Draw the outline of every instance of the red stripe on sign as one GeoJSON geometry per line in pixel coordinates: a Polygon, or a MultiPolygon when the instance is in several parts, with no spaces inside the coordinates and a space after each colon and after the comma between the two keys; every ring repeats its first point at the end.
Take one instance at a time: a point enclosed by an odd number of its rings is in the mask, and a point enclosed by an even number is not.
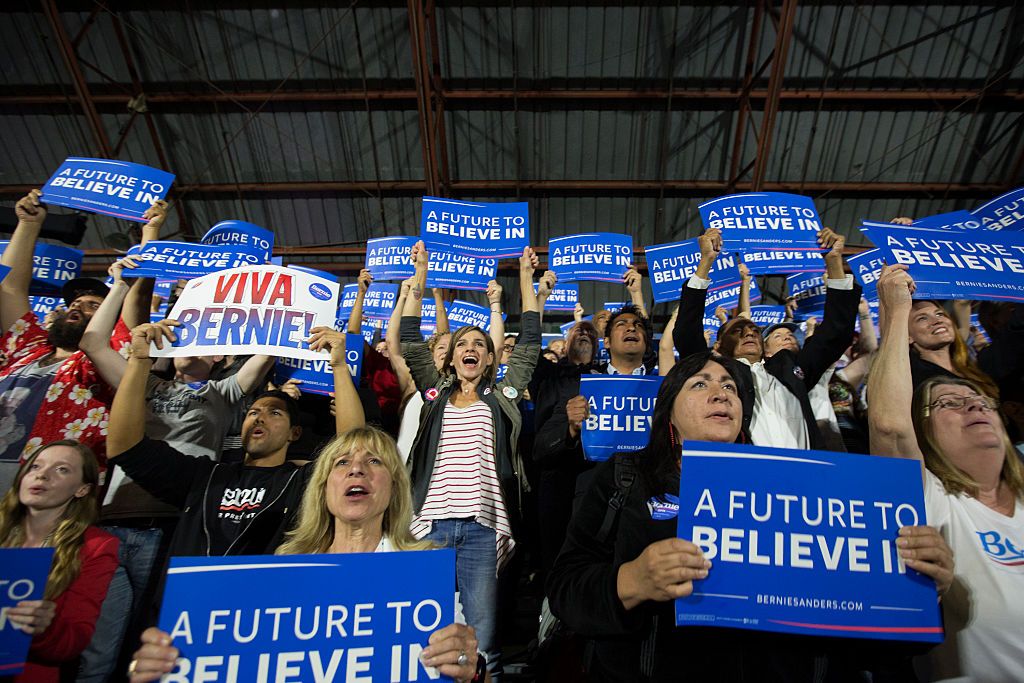
{"type": "Polygon", "coordinates": [[[790,626],[825,630],[859,632],[892,633],[943,633],[942,627],[894,627],[872,626],[846,626],[830,624],[817,624],[776,620],[766,620],[775,623],[790,626]]]}

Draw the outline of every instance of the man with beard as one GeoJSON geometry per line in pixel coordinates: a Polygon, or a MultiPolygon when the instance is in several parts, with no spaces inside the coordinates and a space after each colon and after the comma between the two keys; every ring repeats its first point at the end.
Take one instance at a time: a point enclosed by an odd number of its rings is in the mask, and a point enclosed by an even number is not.
{"type": "MultiPolygon", "coordinates": [[[[78,278],[65,283],[62,292],[66,309],[57,313],[48,331],[43,328],[31,310],[28,296],[32,275],[34,250],[46,213],[38,190],[34,190],[15,205],[18,224],[0,262],[11,269],[0,285],[0,346],[6,357],[0,368],[0,491],[6,490],[13,480],[20,458],[40,444],[61,439],[73,439],[90,446],[104,464],[107,409],[113,396],[112,391],[92,359],[77,347],[89,321],[100,307],[109,291],[101,281],[89,278],[78,278]]],[[[165,206],[155,206],[147,215],[150,221],[143,234],[157,232],[165,217],[165,206]]],[[[126,346],[129,338],[128,328],[122,322],[109,342],[117,350],[126,346]]],[[[116,297],[107,303],[120,309],[129,288],[121,283],[116,297]]],[[[132,301],[131,310],[142,308],[132,301]]]]}

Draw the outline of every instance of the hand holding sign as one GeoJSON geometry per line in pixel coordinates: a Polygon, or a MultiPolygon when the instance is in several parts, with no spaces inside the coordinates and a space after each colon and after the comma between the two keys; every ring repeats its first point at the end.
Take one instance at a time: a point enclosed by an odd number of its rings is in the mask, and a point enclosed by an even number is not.
{"type": "Polygon", "coordinates": [[[310,350],[314,351],[329,350],[332,368],[347,368],[346,359],[346,335],[332,328],[322,326],[311,329],[312,334],[308,340],[310,350]]]}
{"type": "Polygon", "coordinates": [[[546,270],[540,278],[538,283],[537,294],[538,298],[543,298],[545,299],[550,296],[557,282],[557,275],[552,270],[546,270]]]}
{"type": "Polygon", "coordinates": [[[905,526],[900,529],[896,544],[905,565],[933,579],[940,598],[949,590],[953,581],[954,558],[952,550],[936,529],[930,526],[905,526]]]}
{"type": "Polygon", "coordinates": [[[131,358],[149,359],[152,345],[157,349],[163,349],[163,343],[165,339],[172,343],[178,339],[172,328],[180,326],[178,321],[171,319],[167,319],[154,323],[144,323],[133,328],[131,332],[131,358]]]}
{"type": "Polygon", "coordinates": [[[40,201],[41,191],[37,189],[33,189],[24,197],[18,201],[15,207],[15,211],[18,221],[30,224],[41,225],[46,217],[47,211],[40,201]]]}
{"type": "Polygon", "coordinates": [[[884,266],[878,281],[877,289],[881,309],[889,312],[903,308],[909,309],[912,304],[912,295],[916,287],[915,283],[908,273],[909,267],[903,263],[890,266],[884,266]]]}
{"type": "Polygon", "coordinates": [[[711,562],[705,558],[699,547],[688,541],[677,538],[669,538],[648,545],[638,558],[620,566],[617,577],[617,594],[625,609],[629,610],[647,601],[663,602],[689,596],[693,591],[693,581],[707,577],[711,562]]]}
{"type": "Polygon", "coordinates": [[[579,395],[572,398],[567,402],[566,407],[567,418],[569,425],[569,433],[572,438],[578,437],[582,429],[582,424],[589,416],[589,405],[586,397],[579,395]]]}
{"type": "Polygon", "coordinates": [[[441,675],[449,676],[456,681],[468,681],[475,680],[478,642],[473,627],[462,624],[451,624],[431,634],[428,647],[421,652],[421,659],[426,666],[437,668],[441,675]],[[466,660],[460,664],[460,659],[466,660]]]}
{"type": "Polygon", "coordinates": [[[43,633],[51,624],[55,615],[55,603],[47,600],[23,600],[5,611],[6,617],[10,624],[27,634],[34,636],[43,633]]]}
{"type": "Polygon", "coordinates": [[[108,274],[113,280],[113,285],[123,281],[123,272],[125,268],[132,269],[138,267],[138,263],[134,256],[126,256],[115,261],[108,269],[108,274]]]}
{"type": "Polygon", "coordinates": [[[700,250],[702,260],[707,260],[712,263],[720,254],[722,249],[722,238],[720,229],[714,228],[709,228],[698,239],[698,243],[700,250]]]}
{"type": "Polygon", "coordinates": [[[168,203],[163,200],[157,200],[142,214],[142,218],[147,220],[146,224],[142,228],[145,233],[151,233],[154,240],[159,235],[159,231],[167,217],[168,203]]]}
{"type": "Polygon", "coordinates": [[[373,281],[373,277],[369,270],[365,268],[361,270],[357,279],[358,288],[358,292],[365,295],[370,285],[373,281]]]}
{"type": "Polygon", "coordinates": [[[528,272],[532,275],[533,273],[539,265],[539,260],[532,247],[528,246],[524,248],[522,255],[519,257],[520,271],[523,272],[528,272]]]}
{"type": "Polygon", "coordinates": [[[489,306],[499,305],[500,307],[503,290],[502,286],[495,280],[491,280],[488,284],[486,294],[489,306]]]}
{"type": "Polygon", "coordinates": [[[160,679],[163,675],[171,672],[175,667],[175,663],[179,656],[179,650],[172,645],[172,639],[169,634],[155,627],[150,627],[144,631],[141,637],[142,645],[134,654],[128,669],[130,677],[130,683],[149,683],[160,679]]]}

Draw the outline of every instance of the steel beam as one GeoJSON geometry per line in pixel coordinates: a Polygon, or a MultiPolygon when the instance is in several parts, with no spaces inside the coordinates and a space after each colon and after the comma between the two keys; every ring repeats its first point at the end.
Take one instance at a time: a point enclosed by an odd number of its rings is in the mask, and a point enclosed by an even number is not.
{"type": "MultiPolygon", "coordinates": [[[[224,91],[203,91],[209,87],[199,83],[189,92],[184,85],[173,86],[149,84],[146,102],[155,109],[171,110],[178,107],[203,108],[224,104],[246,105],[267,103],[271,106],[337,106],[362,109],[368,100],[372,109],[408,110],[416,106],[417,90],[404,88],[369,90],[365,92],[360,89],[324,91],[306,90],[272,91],[268,90],[224,91]]],[[[983,97],[982,110],[1024,110],[1024,92],[953,89],[902,90],[898,89],[848,89],[818,90],[811,88],[784,88],[778,91],[779,109],[804,109],[821,107],[826,110],[865,109],[916,109],[928,111],[961,107],[965,101],[983,97]]],[[[667,107],[670,96],[668,89],[648,88],[626,89],[476,89],[448,88],[438,92],[447,109],[511,109],[517,100],[520,108],[543,107],[547,109],[633,109],[651,106],[667,107]]],[[[745,83],[737,89],[673,89],[671,96],[672,110],[710,109],[732,110],[746,96],[750,102],[762,105],[770,97],[767,88],[747,88],[745,83]]],[[[67,98],[58,92],[25,93],[0,95],[0,108],[33,107],[67,107],[67,98]]],[[[91,98],[96,107],[105,111],[123,112],[132,84],[92,87],[91,98]]]]}
{"type": "Polygon", "coordinates": [[[91,97],[88,85],[82,72],[74,46],[62,22],[55,0],[41,0],[41,5],[56,39],[62,58],[72,80],[77,98],[92,132],[98,155],[104,158],[112,157],[108,137],[99,114],[91,97]]]}
{"type": "MultiPolygon", "coordinates": [[[[450,182],[450,195],[459,197],[515,196],[516,192],[535,197],[551,196],[572,197],[579,196],[656,197],[663,188],[666,196],[701,198],[719,196],[731,190],[743,192],[753,190],[751,181],[739,182],[733,188],[727,180],[531,180],[459,180],[450,182]]],[[[425,180],[397,181],[365,181],[182,184],[178,192],[199,196],[236,196],[265,198],[276,197],[293,198],[313,196],[350,195],[363,197],[378,190],[385,196],[410,197],[422,196],[427,188],[425,180]]],[[[828,193],[832,197],[858,197],[871,198],[894,197],[933,197],[990,198],[1005,191],[1005,183],[926,183],[765,181],[763,191],[800,192],[812,196],[828,193]]],[[[20,198],[39,184],[31,185],[0,185],[0,199],[20,198]]]]}
{"type": "Polygon", "coordinates": [[[791,44],[797,5],[797,0],[784,0],[776,36],[776,40],[773,52],[772,69],[769,80],[767,96],[765,100],[762,118],[759,128],[757,153],[754,163],[751,189],[756,192],[762,190],[769,158],[775,125],[775,121],[779,108],[779,101],[789,49],[791,44]]]}

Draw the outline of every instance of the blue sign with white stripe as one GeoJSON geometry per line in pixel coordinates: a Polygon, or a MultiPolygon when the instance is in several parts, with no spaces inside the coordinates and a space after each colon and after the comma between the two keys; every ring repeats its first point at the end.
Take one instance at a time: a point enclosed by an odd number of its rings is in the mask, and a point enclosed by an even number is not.
{"type": "Polygon", "coordinates": [[[998,197],[975,209],[971,213],[972,217],[980,222],[984,229],[996,231],[1024,231],[1024,188],[1019,188],[998,197]]]}
{"type": "Polygon", "coordinates": [[[413,246],[419,239],[411,236],[397,236],[371,239],[366,242],[366,249],[365,268],[369,270],[375,281],[392,280],[403,280],[413,276],[415,269],[410,259],[413,246]]]}
{"type": "Polygon", "coordinates": [[[497,260],[493,258],[484,258],[465,255],[434,244],[426,245],[429,255],[429,262],[426,283],[427,288],[447,288],[465,290],[486,291],[489,282],[497,277],[497,260]]]}
{"type": "Polygon", "coordinates": [[[827,287],[823,272],[798,274],[787,277],[788,294],[796,300],[798,311],[805,314],[809,314],[813,312],[823,311],[825,302],[827,287]]]}
{"type": "Polygon", "coordinates": [[[133,246],[127,253],[134,256],[139,264],[137,268],[124,270],[123,278],[163,278],[192,279],[218,271],[239,267],[265,264],[264,257],[250,246],[208,245],[169,241],[149,241],[144,247],[133,246]]]}
{"type": "Polygon", "coordinates": [[[607,233],[586,233],[551,239],[549,243],[549,268],[556,273],[559,282],[594,281],[621,282],[632,263],[633,253],[632,236],[627,234],[607,233]]]}
{"type": "Polygon", "coordinates": [[[908,272],[916,284],[915,299],[956,299],[1024,301],[1024,234],[1008,230],[964,231],[953,232],[944,230],[864,222],[861,230],[879,249],[887,263],[908,265],[908,272]]]}
{"type": "Polygon", "coordinates": [[[42,188],[41,202],[144,223],[143,215],[155,201],[164,199],[175,177],[171,173],[139,164],[114,160],[68,157],[42,188]]]}
{"type": "MultiPolygon", "coordinates": [[[[490,320],[491,310],[487,307],[456,299],[447,306],[447,313],[450,327],[452,331],[465,326],[476,326],[486,331],[490,331],[490,320]]],[[[507,316],[502,314],[503,319],[507,316]]]]}
{"type": "Polygon", "coordinates": [[[779,305],[762,305],[758,306],[752,306],[750,311],[751,321],[760,327],[765,328],[785,322],[786,312],[785,306],[779,305]]]}
{"type": "Polygon", "coordinates": [[[53,311],[56,307],[64,305],[64,300],[60,297],[36,296],[29,296],[29,303],[32,311],[41,323],[45,320],[46,315],[53,311]]]}
{"type": "Polygon", "coordinates": [[[390,319],[399,294],[400,284],[372,282],[366,292],[363,304],[363,314],[364,318],[379,320],[385,320],[390,319]]]}
{"type": "MultiPolygon", "coordinates": [[[[647,247],[645,251],[655,303],[675,302],[679,300],[682,286],[696,271],[701,259],[699,241],[695,239],[647,247]]],[[[719,294],[709,292],[708,304],[713,312],[715,306],[720,305],[731,307],[738,303],[740,279],[738,265],[741,261],[739,255],[734,253],[722,253],[715,260],[709,273],[709,278],[712,282],[711,289],[719,294]],[[716,298],[718,303],[711,304],[716,298]]],[[[751,301],[760,300],[760,293],[755,279],[751,280],[751,301]]]]}
{"type": "Polygon", "coordinates": [[[824,229],[811,198],[786,193],[761,192],[730,195],[706,202],[698,207],[704,227],[708,229],[716,228],[722,230],[723,248],[727,252],[740,251],[752,274],[783,274],[817,270],[823,268],[821,250],[817,242],[817,233],[824,229]]]}
{"type": "Polygon", "coordinates": [[[696,544],[712,564],[706,579],[694,581],[692,595],[676,600],[676,625],[737,628],[798,634],[931,642],[942,642],[943,632],[934,581],[904,566],[895,547],[900,526],[926,525],[920,463],[911,460],[831,452],[767,448],[729,444],[687,441],[683,444],[677,535],[696,544]]]}
{"type": "Polygon", "coordinates": [[[924,227],[951,230],[968,230],[981,229],[982,225],[981,221],[973,216],[969,211],[960,210],[921,218],[914,220],[912,225],[918,227],[924,227]]]}
{"type": "Polygon", "coordinates": [[[261,263],[266,263],[270,260],[274,244],[274,235],[271,231],[254,224],[239,220],[227,220],[216,223],[201,239],[199,243],[209,245],[221,245],[234,248],[243,248],[262,257],[261,263]]]}
{"type": "MultiPolygon", "coordinates": [[[[30,289],[32,294],[46,295],[59,291],[65,283],[80,276],[83,254],[81,250],[63,246],[37,242],[34,248],[32,278],[30,289]]],[[[9,245],[9,241],[0,241],[0,255],[4,252],[9,245]]]]}
{"type": "MultiPolygon", "coordinates": [[[[551,311],[574,311],[579,298],[579,288],[578,284],[572,283],[557,283],[544,303],[544,310],[551,311]]],[[[538,292],[538,283],[534,282],[534,292],[538,292]]]]}
{"type": "Polygon", "coordinates": [[[171,559],[158,626],[169,634],[180,654],[173,672],[164,676],[165,680],[192,681],[232,680],[237,681],[422,681],[435,677],[418,660],[432,633],[455,622],[455,551],[441,550],[339,554],[221,557],[176,557],[171,559]]]}
{"type": "Polygon", "coordinates": [[[580,394],[586,398],[589,406],[589,417],[584,421],[581,433],[581,441],[586,459],[593,461],[606,460],[617,452],[639,450],[647,446],[656,397],[662,381],[660,376],[604,375],[583,375],[580,379],[580,394]]]}
{"type": "Polygon", "coordinates": [[[14,626],[6,617],[6,610],[17,605],[20,601],[43,600],[44,594],[54,552],[54,548],[0,548],[0,614],[4,617],[0,622],[0,675],[7,676],[22,673],[33,636],[14,626]]]}
{"type": "MultiPolygon", "coordinates": [[[[302,392],[322,394],[326,395],[334,392],[333,372],[329,360],[329,354],[325,353],[322,358],[314,359],[278,358],[275,367],[275,383],[280,385],[290,379],[302,380],[299,388],[302,392]]],[[[361,375],[364,347],[364,338],[362,334],[346,334],[346,361],[354,383],[358,385],[361,375]]]]}
{"type": "Polygon", "coordinates": [[[877,299],[877,281],[885,262],[883,253],[877,249],[870,249],[855,255],[845,258],[850,267],[855,280],[862,286],[864,299],[870,300],[877,299]]]}
{"type": "Polygon", "coordinates": [[[495,259],[519,257],[529,244],[529,217],[528,204],[523,202],[487,203],[458,201],[432,197],[424,197],[421,217],[420,236],[425,242],[441,244],[451,251],[474,257],[495,259]]]}

